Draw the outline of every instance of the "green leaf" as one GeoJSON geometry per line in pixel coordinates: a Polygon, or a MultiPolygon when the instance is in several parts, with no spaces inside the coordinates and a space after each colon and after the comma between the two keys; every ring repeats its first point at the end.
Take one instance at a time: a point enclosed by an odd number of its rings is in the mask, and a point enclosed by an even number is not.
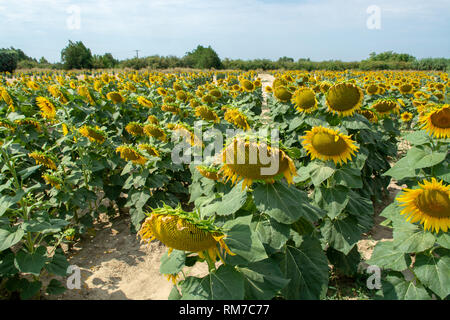
{"type": "Polygon", "coordinates": [[[324,225],[321,229],[322,234],[326,240],[327,239],[330,246],[346,255],[350,252],[355,245],[360,239],[362,232],[361,228],[358,225],[356,218],[349,216],[341,220],[336,220],[332,221],[327,219],[324,225]]]}
{"type": "Polygon", "coordinates": [[[290,224],[296,221],[301,217],[303,217],[312,222],[316,221],[326,213],[310,204],[306,193],[284,183],[276,182],[273,184],[260,184],[254,191],[254,200],[255,204],[260,211],[265,213],[281,223],[290,224]]]}
{"type": "Polygon", "coordinates": [[[205,289],[202,285],[203,279],[191,276],[180,282],[178,284],[180,288],[181,292],[181,300],[210,300],[210,290],[206,287],[205,289]]]}
{"type": "Polygon", "coordinates": [[[229,265],[221,265],[215,272],[211,272],[208,276],[206,276],[202,282],[202,286],[206,289],[207,287],[210,291],[210,299],[215,300],[243,300],[245,291],[244,286],[244,276],[233,267],[229,265]]]}
{"type": "Polygon", "coordinates": [[[63,249],[59,248],[55,251],[55,253],[51,259],[50,263],[46,264],[45,267],[47,271],[51,274],[52,274],[64,277],[67,276],[67,270],[69,266],[69,264],[65,255],[64,254],[63,249]]]}
{"type": "Polygon", "coordinates": [[[22,224],[22,228],[27,232],[40,232],[45,234],[46,233],[55,233],[61,231],[62,229],[63,228],[69,224],[69,222],[61,219],[51,219],[48,221],[46,221],[42,218],[38,218],[31,220],[27,221],[22,224]]]}
{"type": "Polygon", "coordinates": [[[397,180],[401,180],[408,177],[415,177],[416,175],[416,170],[411,166],[408,158],[404,157],[405,158],[400,159],[394,166],[383,174],[383,176],[390,176],[397,180]]]}
{"type": "Polygon", "coordinates": [[[327,211],[328,216],[332,219],[336,218],[345,208],[349,201],[349,195],[348,197],[349,189],[342,186],[338,186],[331,188],[321,187],[315,190],[315,200],[319,207],[320,207],[327,211]]]}
{"type": "Polygon", "coordinates": [[[413,145],[422,145],[427,143],[430,142],[430,137],[425,131],[421,130],[417,131],[415,131],[406,135],[404,138],[413,145]]]}
{"type": "Polygon", "coordinates": [[[8,209],[15,204],[21,200],[25,193],[21,190],[22,191],[17,192],[15,196],[12,197],[4,195],[0,197],[0,216],[2,216],[6,211],[8,209]]]}
{"type": "Polygon", "coordinates": [[[411,262],[410,257],[403,252],[396,250],[392,241],[383,241],[385,242],[380,242],[375,246],[374,250],[370,259],[367,263],[371,265],[375,265],[381,268],[386,269],[391,269],[395,271],[402,271],[407,269],[411,262]]]}
{"type": "Polygon", "coordinates": [[[247,192],[244,190],[242,190],[242,182],[232,188],[230,192],[225,194],[220,200],[213,203],[207,206],[202,209],[202,216],[208,216],[214,213],[220,216],[227,216],[233,214],[239,210],[246,203],[247,197],[247,192]]]}
{"type": "Polygon", "coordinates": [[[9,248],[18,243],[22,238],[24,234],[23,230],[19,228],[19,229],[15,230],[15,231],[10,229],[6,230],[7,229],[0,229],[0,252],[9,248]]]}
{"type": "Polygon", "coordinates": [[[182,297],[176,285],[175,284],[172,288],[172,289],[168,297],[168,300],[180,300],[182,297]]]}
{"type": "Polygon", "coordinates": [[[184,251],[177,250],[173,250],[169,257],[168,252],[165,253],[161,259],[160,267],[159,272],[162,274],[169,274],[174,275],[179,273],[185,265],[186,255],[184,251]]]}
{"type": "Polygon", "coordinates": [[[10,276],[14,275],[18,273],[18,271],[14,264],[15,258],[14,253],[10,250],[6,251],[4,251],[0,257],[0,277],[9,276],[10,276]]]}
{"type": "Polygon", "coordinates": [[[328,261],[318,239],[311,237],[304,237],[299,247],[294,247],[290,245],[286,246],[286,252],[281,262],[281,270],[285,278],[291,280],[287,286],[282,291],[284,298],[294,300],[317,300],[325,297],[328,286],[328,261]]]}
{"type": "Polygon", "coordinates": [[[22,250],[17,253],[15,260],[15,265],[20,272],[26,273],[30,273],[34,275],[39,276],[41,271],[44,267],[47,260],[46,254],[47,252],[45,247],[41,246],[36,249],[36,251],[31,254],[22,250]]]}
{"type": "Polygon", "coordinates": [[[450,172],[449,168],[450,164],[448,161],[446,161],[437,165],[433,168],[435,177],[440,180],[444,180],[445,182],[450,183],[450,172]]]}
{"type": "Polygon", "coordinates": [[[437,235],[436,240],[436,242],[443,247],[447,249],[450,249],[450,235],[448,232],[444,232],[442,231],[437,235]]]}
{"type": "Polygon", "coordinates": [[[61,282],[55,279],[52,279],[47,287],[46,292],[51,295],[60,295],[66,291],[66,287],[63,286],[61,282]]]}
{"type": "Polygon", "coordinates": [[[369,121],[363,116],[356,114],[353,117],[349,118],[350,117],[344,118],[346,119],[342,121],[342,126],[343,126],[348,129],[354,130],[371,129],[371,125],[369,121]]]}
{"type": "Polygon", "coordinates": [[[289,283],[290,279],[285,279],[281,271],[275,261],[271,259],[267,259],[259,262],[253,263],[244,268],[239,268],[239,271],[243,274],[245,281],[245,299],[250,300],[270,300],[282,289],[289,283]]]}
{"type": "Polygon", "coordinates": [[[313,162],[308,165],[309,171],[310,176],[313,183],[316,187],[320,186],[321,183],[330,177],[335,173],[336,169],[334,165],[329,163],[330,162],[326,162],[320,161],[322,162],[313,162]]]}
{"type": "Polygon", "coordinates": [[[18,172],[19,176],[21,176],[22,180],[24,180],[34,173],[35,172],[42,166],[40,165],[35,165],[37,166],[29,167],[27,168],[18,172]]]}
{"type": "Polygon", "coordinates": [[[450,293],[450,257],[448,254],[438,258],[433,255],[417,254],[416,259],[414,267],[414,271],[417,277],[421,282],[435,293],[442,299],[446,298],[450,293]]]}
{"type": "Polygon", "coordinates": [[[339,251],[331,247],[328,248],[326,253],[328,258],[330,262],[338,272],[346,276],[351,277],[355,275],[358,270],[358,266],[361,260],[361,257],[356,246],[346,255],[339,251]]]}
{"type": "Polygon", "coordinates": [[[432,233],[419,228],[420,227],[404,220],[394,224],[394,231],[393,233],[395,250],[406,253],[414,253],[421,252],[430,248],[434,245],[436,239],[432,233]]]}
{"type": "Polygon", "coordinates": [[[227,255],[226,262],[238,261],[244,259],[249,262],[255,262],[268,258],[264,248],[264,247],[259,239],[257,234],[251,226],[252,215],[241,217],[226,222],[223,227],[226,231],[227,237],[225,241],[229,248],[238,257],[227,255]]]}
{"type": "Polygon", "coordinates": [[[334,177],[333,177],[336,183],[336,184],[345,186],[351,188],[362,188],[363,185],[361,177],[361,171],[355,168],[350,167],[348,166],[344,166],[335,172],[334,177]]]}
{"type": "Polygon", "coordinates": [[[407,281],[401,273],[397,272],[390,272],[386,278],[387,279],[382,279],[382,288],[380,291],[382,294],[384,300],[429,300],[430,297],[425,288],[420,284],[416,284],[412,281],[407,281]]]}
{"type": "Polygon", "coordinates": [[[30,299],[34,297],[38,294],[40,290],[42,285],[41,281],[36,281],[30,282],[23,278],[20,281],[20,295],[21,299],[26,300],[30,299]]]}
{"type": "Polygon", "coordinates": [[[282,224],[271,218],[262,214],[257,217],[255,222],[255,230],[263,244],[264,243],[276,250],[281,249],[287,241],[289,239],[290,229],[288,225],[282,224]]]}

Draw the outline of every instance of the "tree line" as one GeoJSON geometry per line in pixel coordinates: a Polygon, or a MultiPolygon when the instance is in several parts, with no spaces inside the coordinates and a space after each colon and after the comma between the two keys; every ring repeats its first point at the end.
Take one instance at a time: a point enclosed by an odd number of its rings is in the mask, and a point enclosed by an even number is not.
{"type": "Polygon", "coordinates": [[[352,69],[367,70],[431,70],[450,71],[450,59],[444,58],[432,58],[418,59],[408,54],[389,51],[377,54],[371,52],[369,58],[361,61],[347,62],[338,60],[320,61],[313,61],[303,58],[296,61],[289,57],[282,57],[277,60],[261,59],[244,60],[240,59],[220,59],[218,55],[210,46],[206,47],[199,45],[196,49],[186,53],[183,57],[154,55],[146,57],[121,60],[115,59],[111,53],[106,53],[102,55],[96,55],[80,41],[76,42],[69,41],[68,45],[61,51],[61,62],[51,64],[43,57],[38,60],[28,56],[20,49],[11,48],[0,49],[0,72],[13,72],[17,69],[32,69],[32,68],[69,70],[76,69],[96,69],[129,68],[137,70],[144,69],[160,69],[181,68],[212,69],[255,70],[259,69],[266,70],[327,70],[340,71],[352,69]]]}

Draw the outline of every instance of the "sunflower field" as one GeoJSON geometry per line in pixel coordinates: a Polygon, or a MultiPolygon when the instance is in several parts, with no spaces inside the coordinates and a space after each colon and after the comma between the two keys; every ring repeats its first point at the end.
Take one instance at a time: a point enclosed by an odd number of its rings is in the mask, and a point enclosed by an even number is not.
{"type": "Polygon", "coordinates": [[[374,228],[374,210],[389,194],[388,185],[395,183],[404,188],[381,213],[384,226],[392,229],[392,240],[378,242],[366,265],[381,268],[380,286],[374,289],[373,299],[447,299],[450,293],[450,155],[450,114],[448,73],[438,72],[390,71],[363,72],[301,71],[270,72],[275,81],[266,87],[256,71],[102,72],[42,72],[0,75],[0,292],[2,296],[18,295],[22,299],[37,299],[45,294],[60,295],[67,288],[56,278],[44,285],[43,275],[68,276],[68,256],[71,246],[91,230],[100,214],[129,216],[133,233],[144,243],[159,241],[168,248],[161,261],[160,270],[174,284],[168,299],[266,300],[275,299],[326,299],[332,273],[355,278],[363,261],[356,244],[374,228]],[[205,277],[187,276],[183,269],[204,262],[210,271],[205,277]],[[405,152],[398,150],[400,142],[409,146],[405,152]]]}

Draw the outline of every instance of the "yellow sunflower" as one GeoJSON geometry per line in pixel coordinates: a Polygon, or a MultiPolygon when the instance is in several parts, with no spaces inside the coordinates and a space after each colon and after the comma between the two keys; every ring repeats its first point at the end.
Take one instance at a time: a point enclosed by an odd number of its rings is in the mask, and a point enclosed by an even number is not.
{"type": "Polygon", "coordinates": [[[240,83],[240,86],[245,90],[243,91],[249,92],[253,92],[255,90],[255,86],[254,83],[247,79],[243,79],[240,83]]]}
{"type": "Polygon", "coordinates": [[[317,108],[318,103],[316,98],[315,93],[312,89],[305,87],[303,87],[296,90],[293,95],[291,102],[295,105],[296,109],[300,112],[310,113],[317,108]]]}
{"type": "Polygon", "coordinates": [[[124,97],[118,92],[114,91],[113,92],[109,92],[106,97],[114,103],[117,104],[117,103],[121,103],[125,102],[125,101],[124,97]]]}
{"type": "Polygon", "coordinates": [[[224,119],[228,122],[229,122],[242,129],[246,131],[250,130],[250,126],[249,126],[247,117],[237,109],[235,108],[228,108],[225,113],[224,115],[224,119]]]}
{"type": "Polygon", "coordinates": [[[403,83],[405,84],[400,85],[398,89],[399,89],[400,93],[404,94],[411,94],[414,90],[414,86],[412,84],[408,83],[403,83]]]}
{"type": "Polygon", "coordinates": [[[214,263],[218,257],[223,261],[218,245],[230,255],[234,255],[225,243],[226,234],[209,220],[200,220],[196,213],[183,211],[180,206],[174,209],[166,205],[163,208],[153,209],[143,223],[138,234],[141,238],[141,241],[148,244],[154,240],[159,240],[169,248],[169,254],[173,249],[198,253],[201,258],[208,257],[214,263]]]}
{"type": "Polygon", "coordinates": [[[149,155],[157,157],[160,155],[158,151],[154,146],[147,144],[139,144],[138,147],[140,149],[146,151],[149,155]]]}
{"type": "Polygon", "coordinates": [[[279,86],[275,88],[274,89],[274,95],[279,101],[284,102],[288,102],[290,101],[292,97],[292,93],[284,86],[279,86]]]}
{"type": "Polygon", "coordinates": [[[399,113],[400,108],[395,99],[380,99],[376,101],[375,101],[371,108],[376,110],[378,114],[383,115],[387,115],[391,113],[399,113]]]}
{"type": "Polygon", "coordinates": [[[219,123],[220,121],[220,119],[217,114],[214,110],[205,105],[203,105],[195,108],[195,114],[198,118],[199,117],[204,120],[211,121],[215,123],[219,123]]]}
{"type": "Polygon", "coordinates": [[[150,136],[162,141],[166,141],[166,135],[163,129],[161,129],[158,125],[152,124],[148,124],[144,126],[144,133],[148,136],[150,136]]]}
{"type": "Polygon", "coordinates": [[[149,101],[151,100],[144,98],[146,97],[139,96],[138,98],[137,96],[137,100],[139,104],[140,105],[148,108],[152,108],[154,106],[152,102],[153,101],[149,101]]]}
{"type": "Polygon", "coordinates": [[[202,176],[211,180],[219,180],[223,177],[222,176],[219,172],[219,169],[218,169],[214,167],[210,167],[202,165],[198,165],[200,166],[196,166],[196,168],[202,176]]]}
{"type": "Polygon", "coordinates": [[[56,188],[57,189],[61,189],[61,185],[63,184],[63,180],[53,175],[47,174],[43,174],[42,177],[46,182],[46,184],[50,184],[51,186],[56,188]]]}
{"type": "Polygon", "coordinates": [[[98,126],[96,127],[91,126],[87,125],[85,125],[77,130],[83,136],[87,138],[92,142],[97,142],[95,143],[103,144],[106,140],[106,133],[99,128],[98,126]]]}
{"type": "Polygon", "coordinates": [[[447,232],[450,226],[450,185],[444,185],[442,181],[438,182],[434,177],[430,181],[424,180],[417,189],[404,189],[404,193],[397,197],[397,199],[401,204],[399,205],[405,207],[401,212],[401,214],[406,216],[407,220],[413,223],[418,222],[424,226],[425,230],[435,231],[437,234],[440,230],[447,232]]]}
{"type": "Polygon", "coordinates": [[[45,153],[40,151],[35,151],[33,152],[28,154],[29,156],[35,160],[37,164],[40,164],[45,166],[50,169],[56,170],[57,168],[56,163],[57,161],[55,156],[49,153],[45,153]]]}
{"type": "Polygon", "coordinates": [[[450,138],[450,104],[444,104],[446,105],[437,106],[433,108],[424,115],[421,116],[419,120],[422,124],[424,129],[430,134],[438,138],[450,138]]]}
{"type": "Polygon", "coordinates": [[[356,110],[360,109],[364,96],[363,90],[354,84],[350,83],[340,83],[332,86],[328,91],[326,97],[326,103],[330,112],[336,113],[341,116],[349,116],[353,115],[356,110]]]}
{"type": "Polygon", "coordinates": [[[407,122],[411,121],[413,117],[412,113],[408,112],[403,112],[400,117],[403,122],[407,122]]]}
{"type": "Polygon", "coordinates": [[[289,184],[293,183],[293,178],[297,173],[293,160],[282,150],[274,147],[270,147],[267,143],[253,141],[245,137],[235,137],[231,143],[222,150],[221,156],[223,165],[219,172],[227,177],[227,181],[231,179],[233,184],[243,179],[243,189],[250,186],[254,180],[262,180],[270,183],[274,182],[275,178],[281,174],[285,177],[289,184]]]}
{"type": "Polygon", "coordinates": [[[134,136],[143,136],[144,134],[144,126],[141,124],[137,122],[131,122],[127,124],[125,128],[128,133],[134,136]]]}
{"type": "Polygon", "coordinates": [[[131,161],[135,164],[143,165],[146,163],[148,159],[143,156],[137,149],[132,146],[126,145],[122,145],[116,148],[116,152],[119,153],[121,158],[127,161],[131,161]]]}
{"type": "Polygon", "coordinates": [[[314,127],[310,131],[306,131],[306,135],[301,137],[303,146],[313,161],[316,158],[325,161],[331,160],[336,164],[342,164],[342,162],[347,163],[347,161],[352,159],[352,157],[359,148],[354,143],[350,136],[339,133],[338,131],[320,126],[314,127]]]}
{"type": "Polygon", "coordinates": [[[359,110],[356,112],[362,115],[371,122],[373,123],[377,123],[378,122],[378,118],[375,112],[370,110],[362,109],[360,110],[359,110]]]}
{"type": "Polygon", "coordinates": [[[37,97],[36,100],[36,104],[37,104],[41,111],[42,117],[43,117],[47,119],[51,119],[55,118],[56,114],[56,109],[54,106],[47,98],[43,97],[37,97]]]}

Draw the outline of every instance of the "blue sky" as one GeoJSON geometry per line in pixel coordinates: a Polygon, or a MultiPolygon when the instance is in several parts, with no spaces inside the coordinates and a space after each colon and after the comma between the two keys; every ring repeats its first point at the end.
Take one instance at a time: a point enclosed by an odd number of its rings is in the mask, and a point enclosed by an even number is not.
{"type": "Polygon", "coordinates": [[[67,45],[68,40],[81,41],[96,54],[108,52],[121,59],[133,57],[137,48],[140,56],[159,54],[181,56],[199,45],[211,45],[222,58],[240,58],[244,59],[263,58],[276,59],[282,56],[320,60],[339,59],[345,61],[361,60],[368,57],[369,53],[391,50],[403,53],[409,53],[419,58],[432,57],[450,57],[450,0],[286,0],[282,1],[264,0],[123,0],[76,1],[72,0],[0,0],[0,47],[15,47],[24,50],[26,54],[39,59],[42,55],[52,62],[59,61],[61,49],[67,45]],[[373,4],[380,9],[381,29],[369,29],[366,24],[371,15],[366,10],[373,4]]]}

